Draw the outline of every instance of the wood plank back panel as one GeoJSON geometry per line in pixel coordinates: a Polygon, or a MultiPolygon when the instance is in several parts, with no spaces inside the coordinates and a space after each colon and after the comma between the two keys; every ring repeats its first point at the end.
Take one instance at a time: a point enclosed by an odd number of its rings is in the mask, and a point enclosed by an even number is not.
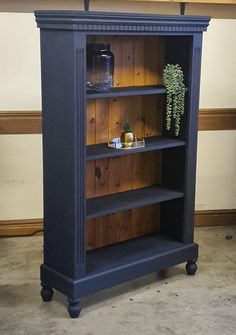
{"type": "MultiPolygon", "coordinates": [[[[87,145],[95,143],[96,139],[95,133],[96,134],[95,122],[96,118],[96,101],[94,100],[89,100],[91,101],[87,101],[86,120],[86,143],[87,145]]],[[[86,178],[87,176],[87,186],[86,190],[87,194],[87,198],[89,198],[93,197],[96,193],[95,174],[95,161],[87,161],[86,178]]],[[[87,244],[87,250],[90,250],[95,248],[95,221],[96,220],[92,219],[91,220],[87,220],[86,226],[87,244]]]]}
{"type": "MultiPolygon", "coordinates": [[[[106,99],[96,99],[88,101],[87,106],[87,144],[107,142],[112,138],[120,136],[122,124],[127,119],[132,125],[136,136],[140,137],[157,135],[161,133],[161,110],[162,98],[158,96],[136,96],[132,97],[121,97],[106,99]]],[[[87,163],[87,198],[110,194],[160,183],[160,152],[150,152],[93,161],[87,163]]],[[[100,37],[90,37],[90,42],[102,42],[109,43],[115,60],[114,79],[114,86],[148,85],[161,83],[161,76],[163,69],[163,42],[161,38],[128,36],[124,37],[100,37]]],[[[87,240],[88,250],[150,233],[159,229],[159,205],[153,205],[116,213],[87,222],[87,240]]]]}

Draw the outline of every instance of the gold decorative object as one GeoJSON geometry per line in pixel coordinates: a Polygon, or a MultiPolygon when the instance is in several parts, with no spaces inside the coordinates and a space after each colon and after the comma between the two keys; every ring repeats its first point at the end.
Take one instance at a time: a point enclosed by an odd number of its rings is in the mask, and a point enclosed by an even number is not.
{"type": "Polygon", "coordinates": [[[135,138],[134,134],[131,132],[122,132],[121,135],[121,139],[120,137],[121,143],[123,143],[127,146],[132,146],[130,145],[134,142],[135,138]]]}
{"type": "MultiPolygon", "coordinates": [[[[108,147],[115,149],[121,149],[125,150],[136,149],[141,147],[145,147],[145,140],[141,138],[133,138],[135,139],[131,142],[121,142],[121,138],[114,138],[114,139],[108,142],[108,147]]],[[[128,134],[127,132],[126,134],[128,134]]]]}

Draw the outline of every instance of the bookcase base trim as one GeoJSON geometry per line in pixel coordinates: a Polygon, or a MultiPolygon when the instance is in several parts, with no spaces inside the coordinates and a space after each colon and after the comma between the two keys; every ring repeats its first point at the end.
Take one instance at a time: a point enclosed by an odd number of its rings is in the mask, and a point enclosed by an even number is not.
{"type": "Polygon", "coordinates": [[[127,264],[121,268],[119,267],[92,275],[88,275],[79,279],[74,280],[64,275],[44,264],[41,265],[41,282],[50,287],[64,294],[69,298],[73,299],[77,299],[90,294],[134,279],[175,265],[197,259],[198,255],[198,245],[194,243],[192,244],[184,245],[178,248],[159,255],[154,255],[151,257],[144,258],[134,263],[127,264]]]}

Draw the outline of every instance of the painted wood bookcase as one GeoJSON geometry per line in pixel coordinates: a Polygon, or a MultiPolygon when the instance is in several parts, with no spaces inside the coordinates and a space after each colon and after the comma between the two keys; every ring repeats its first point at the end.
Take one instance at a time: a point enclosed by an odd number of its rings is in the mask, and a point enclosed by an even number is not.
{"type": "Polygon", "coordinates": [[[41,266],[41,294],[44,301],[50,301],[53,295],[53,288],[68,296],[68,310],[71,317],[78,317],[81,309],[80,304],[81,297],[137,277],[184,262],[189,275],[195,274],[198,248],[193,239],[194,227],[194,204],[198,111],[202,35],[209,23],[209,17],[148,15],[113,13],[68,11],[36,11],[36,20],[41,32],[41,51],[43,130],[44,204],[44,262],[41,266]],[[104,42],[109,43],[115,60],[114,75],[114,87],[106,92],[86,92],[86,43],[104,42]],[[163,70],[166,63],[179,64],[183,69],[186,88],[185,112],[183,117],[179,137],[174,137],[174,131],[165,130],[165,112],[166,90],[163,84],[163,70]],[[120,135],[122,122],[128,117],[132,123],[136,136],[145,138],[147,146],[133,150],[110,149],[106,146],[109,140],[120,135]]]}

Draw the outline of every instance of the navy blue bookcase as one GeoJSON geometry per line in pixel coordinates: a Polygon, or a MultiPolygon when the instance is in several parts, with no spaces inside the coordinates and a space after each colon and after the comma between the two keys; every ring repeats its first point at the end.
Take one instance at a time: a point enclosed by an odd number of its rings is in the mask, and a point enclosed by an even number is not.
{"type": "MultiPolygon", "coordinates": [[[[187,262],[186,268],[188,275],[194,275],[197,268],[198,246],[194,242],[194,210],[197,134],[202,34],[206,30],[209,23],[209,17],[156,15],[69,11],[35,11],[36,20],[41,33],[42,102],[43,128],[44,207],[44,261],[41,267],[41,295],[44,301],[51,301],[54,288],[68,297],[68,312],[72,318],[78,317],[80,313],[80,298],[86,295],[161,269],[187,262]],[[161,37],[164,42],[165,54],[164,63],[179,63],[184,72],[187,89],[185,114],[179,137],[176,137],[163,126],[161,136],[146,137],[146,146],[135,151],[111,150],[105,143],[86,145],[86,103],[91,99],[137,96],[165,95],[167,89],[162,85],[145,85],[114,88],[107,92],[86,92],[86,43],[89,36],[144,36],[161,37]],[[121,156],[150,151],[161,151],[161,182],[155,185],[86,199],[86,161],[121,156]],[[112,244],[87,252],[86,247],[86,220],[129,209],[141,207],[152,204],[160,204],[160,227],[159,232],[112,244]]],[[[163,106],[163,121],[165,109],[163,106]]]]}

